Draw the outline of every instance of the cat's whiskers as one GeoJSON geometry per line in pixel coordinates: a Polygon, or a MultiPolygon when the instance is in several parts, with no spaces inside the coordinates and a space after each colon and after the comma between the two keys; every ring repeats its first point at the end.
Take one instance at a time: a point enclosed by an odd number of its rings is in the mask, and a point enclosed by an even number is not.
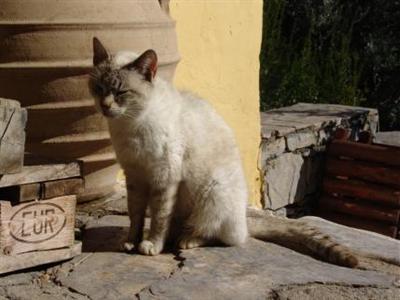
{"type": "Polygon", "coordinates": [[[137,118],[137,114],[130,114],[126,112],[128,111],[126,111],[120,116],[122,117],[133,120],[136,120],[137,118]]]}
{"type": "Polygon", "coordinates": [[[129,105],[126,109],[123,115],[126,115],[130,117],[135,119],[139,115],[142,110],[140,106],[138,105],[129,105]]]}

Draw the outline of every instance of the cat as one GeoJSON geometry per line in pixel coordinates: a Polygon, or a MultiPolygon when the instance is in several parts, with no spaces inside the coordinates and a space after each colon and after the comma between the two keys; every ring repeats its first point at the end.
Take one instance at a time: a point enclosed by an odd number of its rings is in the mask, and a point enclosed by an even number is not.
{"type": "Polygon", "coordinates": [[[290,247],[301,252],[311,254],[337,264],[353,267],[357,265],[357,259],[348,249],[297,220],[268,217],[253,210],[247,215],[248,192],[240,155],[232,130],[208,102],[186,92],[180,92],[171,84],[157,76],[157,53],[153,50],[147,50],[139,56],[130,52],[121,52],[112,57],[98,39],[93,38],[93,70],[90,77],[89,84],[97,110],[107,118],[112,143],[118,160],[125,173],[128,199],[128,210],[131,223],[127,241],[124,245],[126,250],[136,249],[143,255],[156,255],[160,253],[169,237],[177,238],[179,248],[188,249],[218,242],[231,246],[244,244],[249,235],[290,247]],[[151,225],[148,237],[143,240],[143,230],[146,207],[150,208],[151,225]]]}

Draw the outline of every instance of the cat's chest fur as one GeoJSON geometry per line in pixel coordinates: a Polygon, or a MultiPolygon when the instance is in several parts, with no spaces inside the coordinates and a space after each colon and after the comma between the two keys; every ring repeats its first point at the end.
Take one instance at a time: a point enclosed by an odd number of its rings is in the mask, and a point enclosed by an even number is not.
{"type": "Polygon", "coordinates": [[[169,122],[165,122],[159,118],[148,118],[143,120],[139,123],[135,123],[128,119],[116,120],[109,123],[110,132],[112,140],[116,153],[118,161],[123,169],[127,172],[134,170],[135,173],[141,173],[150,176],[158,176],[160,172],[169,173],[171,169],[178,168],[181,164],[183,153],[179,136],[179,125],[169,122]]]}

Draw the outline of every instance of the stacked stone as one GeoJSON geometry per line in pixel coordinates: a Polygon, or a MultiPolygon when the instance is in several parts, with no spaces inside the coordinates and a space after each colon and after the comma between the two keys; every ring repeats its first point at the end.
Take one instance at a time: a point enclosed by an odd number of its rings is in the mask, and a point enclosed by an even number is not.
{"type": "Polygon", "coordinates": [[[294,206],[301,209],[295,209],[296,213],[305,214],[310,208],[313,201],[318,197],[323,173],[325,145],[330,139],[336,128],[348,128],[351,132],[352,139],[357,140],[359,131],[369,131],[373,135],[377,132],[378,120],[378,111],[373,109],[340,105],[299,103],[293,106],[276,109],[261,113],[261,128],[262,140],[260,148],[259,167],[262,173],[263,180],[262,184],[263,190],[262,196],[264,208],[281,215],[287,215],[289,208],[294,206]]]}

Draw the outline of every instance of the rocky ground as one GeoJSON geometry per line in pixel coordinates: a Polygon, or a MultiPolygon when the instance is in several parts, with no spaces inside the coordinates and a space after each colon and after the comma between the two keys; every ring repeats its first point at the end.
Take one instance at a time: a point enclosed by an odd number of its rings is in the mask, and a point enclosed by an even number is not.
{"type": "Polygon", "coordinates": [[[387,261],[368,258],[362,259],[360,269],[349,269],[322,262],[277,245],[252,239],[243,247],[212,247],[181,251],[171,251],[155,257],[149,257],[121,252],[119,246],[127,231],[128,220],[124,195],[120,193],[106,199],[79,207],[77,226],[77,236],[83,240],[83,254],[65,263],[39,267],[31,270],[12,274],[0,278],[0,300],[9,299],[163,299],[333,299],[400,299],[400,269],[396,264],[400,264],[400,242],[378,235],[331,224],[309,217],[305,219],[356,251],[361,251],[372,256],[380,257],[387,261]]]}

